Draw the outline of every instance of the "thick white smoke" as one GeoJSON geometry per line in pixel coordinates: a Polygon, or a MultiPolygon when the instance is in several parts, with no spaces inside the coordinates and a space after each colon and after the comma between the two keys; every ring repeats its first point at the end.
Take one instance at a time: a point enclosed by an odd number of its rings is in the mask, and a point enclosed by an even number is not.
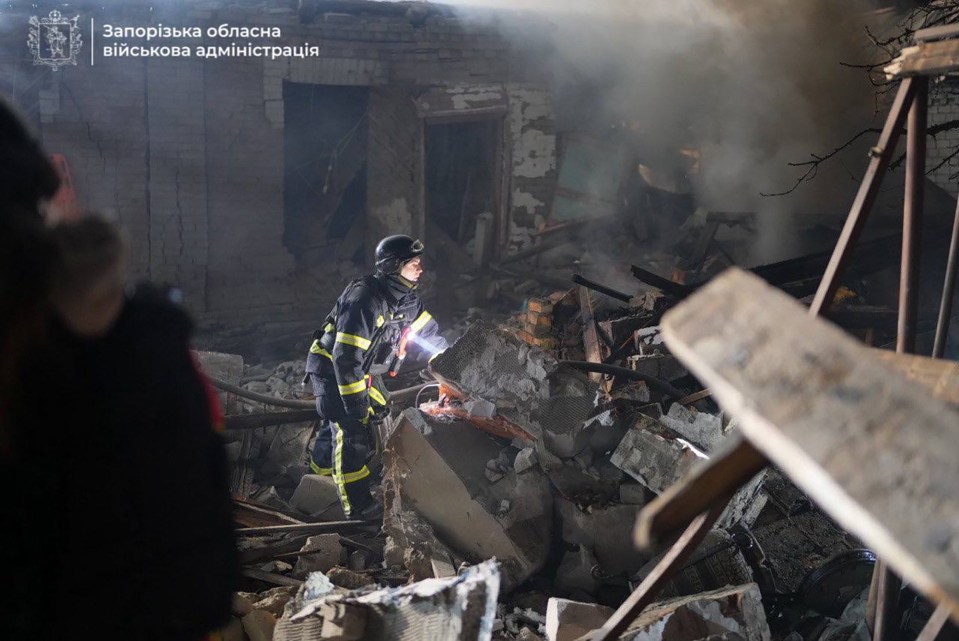
{"type": "MultiPolygon", "coordinates": [[[[769,198],[760,194],[786,191],[805,170],[787,165],[830,150],[861,129],[875,125],[875,90],[864,71],[841,64],[870,62],[876,54],[864,28],[878,18],[869,0],[589,0],[452,0],[469,16],[477,15],[471,9],[479,6],[517,11],[499,13],[495,19],[503,32],[521,48],[549,50],[548,72],[563,101],[556,110],[570,110],[609,122],[631,122],[648,163],[668,170],[669,163],[683,160],[675,151],[686,144],[702,150],[701,173],[696,179],[697,196],[713,210],[756,211],[775,237],[778,223],[768,220],[777,214],[819,212],[832,207],[837,195],[852,191],[866,159],[861,147],[824,167],[816,179],[787,197],[769,198]],[[541,20],[532,19],[527,11],[544,14],[541,20]],[[576,87],[591,88],[577,96],[576,87]]],[[[867,135],[862,143],[873,144],[867,135]]]]}

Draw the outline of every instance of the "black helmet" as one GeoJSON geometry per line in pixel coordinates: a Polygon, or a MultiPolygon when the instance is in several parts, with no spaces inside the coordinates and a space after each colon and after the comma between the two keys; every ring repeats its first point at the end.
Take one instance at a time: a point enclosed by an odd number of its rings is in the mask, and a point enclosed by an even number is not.
{"type": "Polygon", "coordinates": [[[421,241],[406,235],[392,235],[384,238],[378,243],[375,252],[375,259],[376,269],[385,274],[391,274],[398,273],[406,262],[424,253],[424,246],[421,241]]]}

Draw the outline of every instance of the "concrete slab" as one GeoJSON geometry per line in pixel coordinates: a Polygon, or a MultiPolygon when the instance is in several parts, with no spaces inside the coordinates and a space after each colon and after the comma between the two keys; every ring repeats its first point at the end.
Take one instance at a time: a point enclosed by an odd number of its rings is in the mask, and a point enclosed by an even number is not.
{"type": "Polygon", "coordinates": [[[614,612],[612,608],[592,603],[586,603],[557,598],[550,598],[547,607],[545,631],[547,641],[574,641],[589,632],[599,628],[605,623],[614,612]]]}
{"type": "Polygon", "coordinates": [[[312,571],[326,572],[335,566],[343,563],[345,556],[345,551],[338,534],[322,534],[308,537],[300,551],[310,553],[298,557],[294,567],[294,578],[304,578],[312,571]]]}
{"type": "Polygon", "coordinates": [[[670,405],[669,412],[660,419],[661,423],[672,430],[698,448],[707,453],[716,449],[726,438],[727,434],[723,427],[723,421],[722,414],[715,415],[691,409],[677,403],[670,405]]]}
{"type": "Polygon", "coordinates": [[[296,509],[310,516],[322,516],[328,520],[341,520],[345,518],[338,496],[335,484],[331,476],[324,476],[312,474],[307,474],[302,477],[299,484],[290,499],[289,504],[296,509]]]}
{"type": "Polygon", "coordinates": [[[510,590],[542,567],[548,553],[552,516],[552,498],[548,478],[534,469],[518,475],[510,468],[499,482],[490,484],[486,477],[486,461],[498,457],[503,445],[495,439],[463,422],[441,422],[411,408],[402,413],[388,438],[384,454],[384,478],[393,499],[398,495],[404,506],[419,513],[432,527],[438,538],[469,561],[476,562],[495,557],[501,564],[504,589],[510,590]]]}

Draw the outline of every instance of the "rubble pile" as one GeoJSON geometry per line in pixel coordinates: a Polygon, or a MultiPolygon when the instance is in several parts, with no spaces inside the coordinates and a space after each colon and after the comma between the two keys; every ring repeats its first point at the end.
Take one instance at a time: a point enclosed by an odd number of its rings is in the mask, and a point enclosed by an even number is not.
{"type": "MultiPolygon", "coordinates": [[[[356,614],[360,596],[405,585],[414,590],[455,580],[495,558],[498,601],[486,639],[574,639],[602,624],[662,557],[634,547],[632,532],[639,510],[725,444],[737,429],[709,400],[686,399],[701,388],[664,345],[656,322],[676,298],[655,292],[631,300],[628,307],[597,309],[593,321],[602,342],[598,354],[626,366],[599,373],[581,365],[589,350],[581,297],[573,290],[531,300],[526,311],[506,323],[475,317],[455,329],[460,339],[432,361],[429,371],[439,384],[439,399],[415,405],[394,416],[385,435],[382,465],[383,527],[342,534],[282,533],[242,537],[247,576],[261,587],[307,582],[319,573],[347,598],[324,606],[305,639],[359,638],[354,618],[379,627],[378,615],[356,614]]],[[[837,527],[773,468],[741,487],[711,533],[658,594],[665,602],[651,607],[622,638],[652,640],[713,636],[779,641],[790,634],[806,641],[820,641],[821,627],[811,634],[802,622],[829,606],[834,617],[867,586],[872,560],[857,541],[837,527]],[[835,592],[833,566],[844,568],[842,589],[835,592]]],[[[241,495],[303,523],[344,519],[331,478],[306,473],[304,460],[312,425],[308,423],[228,433],[235,471],[247,462],[251,491],[241,495]]],[[[291,361],[274,367],[250,367],[220,358],[221,375],[250,391],[279,398],[297,398],[303,364],[291,361]]],[[[238,413],[266,410],[227,398],[238,413]]]]}
{"type": "MultiPolygon", "coordinates": [[[[737,429],[722,414],[679,404],[664,385],[591,378],[547,351],[521,340],[522,331],[476,322],[455,345],[434,360],[430,370],[441,383],[442,399],[403,411],[387,438],[384,459],[386,565],[401,564],[414,580],[443,576],[454,568],[494,558],[500,563],[505,603],[534,598],[534,612],[545,618],[541,628],[529,626],[523,637],[576,638],[566,632],[588,630],[622,602],[659,560],[634,548],[632,532],[638,510],[726,441],[737,429]]],[[[684,634],[770,639],[769,616],[778,639],[797,623],[794,574],[804,575],[860,545],[836,527],[775,470],[769,470],[742,487],[697,552],[660,594],[680,600],[672,606],[684,634]],[[789,546],[759,543],[771,539],[792,541],[789,546]],[[725,614],[711,620],[713,609],[725,614]],[[791,576],[777,581],[780,571],[791,576]]],[[[632,329],[643,352],[634,359],[636,370],[673,386],[695,387],[683,381],[688,375],[660,343],[656,326],[632,329]]],[[[648,621],[624,638],[661,638],[671,628],[664,613],[659,624],[648,621]]],[[[493,638],[518,639],[520,632],[503,626],[493,638]]],[[[864,586],[857,583],[850,590],[857,594],[864,586]]]]}

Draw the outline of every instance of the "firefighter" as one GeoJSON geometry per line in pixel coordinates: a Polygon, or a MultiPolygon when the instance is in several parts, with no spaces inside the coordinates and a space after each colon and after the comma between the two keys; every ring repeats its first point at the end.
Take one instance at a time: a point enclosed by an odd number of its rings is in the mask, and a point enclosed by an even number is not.
{"type": "Polygon", "coordinates": [[[345,515],[349,518],[373,517],[378,509],[370,493],[373,480],[368,464],[375,447],[373,432],[377,423],[388,414],[388,395],[382,384],[381,374],[397,369],[407,346],[421,357],[431,358],[447,348],[447,343],[438,333],[438,326],[415,292],[422,270],[421,259],[424,249],[422,242],[406,235],[393,235],[382,239],[375,250],[375,273],[353,281],[347,285],[320,329],[315,332],[307,359],[306,378],[311,381],[321,422],[311,456],[311,468],[314,473],[333,476],[345,515]]]}

